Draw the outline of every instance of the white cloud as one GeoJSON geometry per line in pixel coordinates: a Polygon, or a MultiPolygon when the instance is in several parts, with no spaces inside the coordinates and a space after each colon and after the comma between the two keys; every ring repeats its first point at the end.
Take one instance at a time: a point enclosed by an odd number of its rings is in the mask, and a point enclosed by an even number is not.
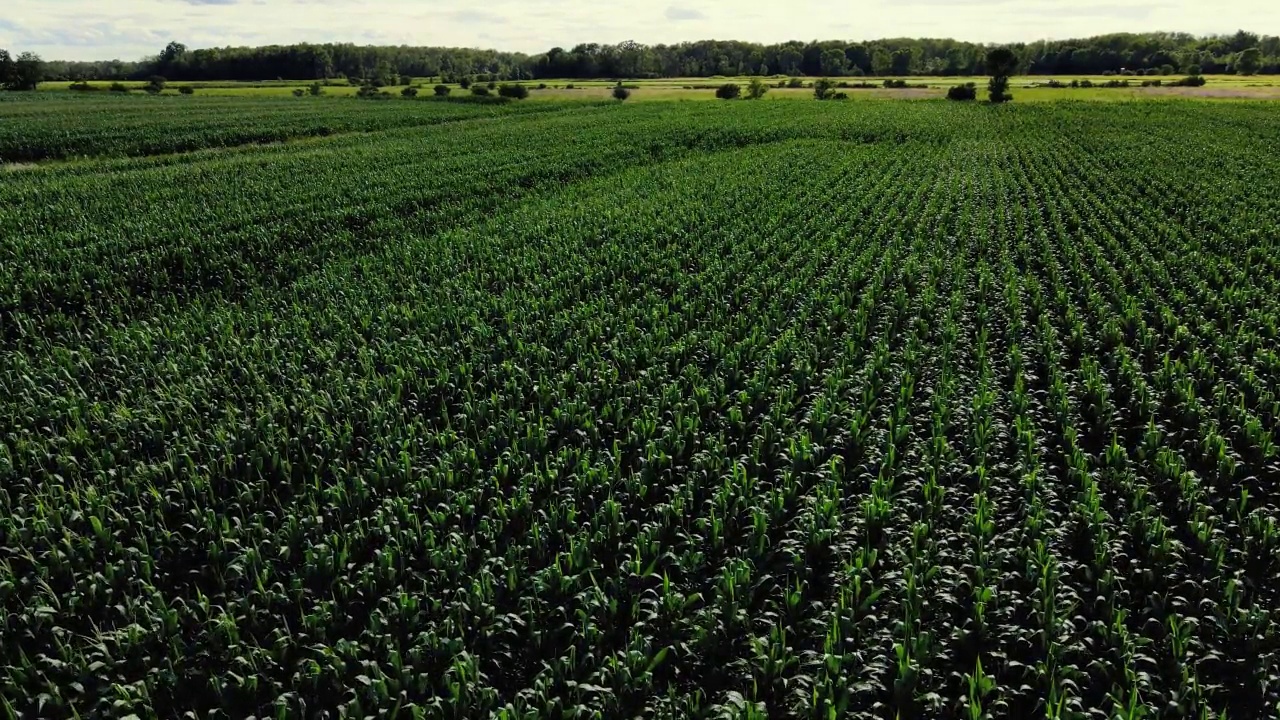
{"type": "Polygon", "coordinates": [[[1196,33],[1229,33],[1241,28],[1260,33],[1280,34],[1280,4],[1270,0],[1223,0],[1214,4],[1187,0],[1121,0],[1065,6],[1057,0],[795,0],[783,3],[750,0],[491,0],[482,4],[464,0],[115,0],[7,0],[0,24],[0,48],[37,51],[48,58],[76,59],[135,58],[155,53],[171,38],[193,47],[315,41],[492,47],[529,52],[586,42],[617,42],[629,39],[649,43],[716,38],[764,42],[838,38],[850,40],[910,36],[946,37],[993,42],[1079,37],[1118,31],[1175,30],[1196,33]]]}
{"type": "Polygon", "coordinates": [[[664,15],[668,20],[677,21],[692,21],[705,20],[708,18],[701,11],[695,8],[672,5],[667,7],[664,15]]]}

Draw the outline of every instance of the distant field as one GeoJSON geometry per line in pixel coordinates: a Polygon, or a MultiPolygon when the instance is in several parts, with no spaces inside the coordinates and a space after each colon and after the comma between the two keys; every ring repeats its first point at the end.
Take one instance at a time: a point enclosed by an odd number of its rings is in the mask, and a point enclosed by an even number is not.
{"type": "Polygon", "coordinates": [[[1020,102],[1009,106],[931,101],[448,104],[267,97],[75,97],[63,92],[0,100],[0,154],[12,160],[0,175],[0,718],[871,719],[1249,720],[1278,717],[1280,681],[1280,102],[1020,102]]]}
{"type": "MultiPolygon", "coordinates": [[[[1143,80],[1171,81],[1179,76],[1134,77],[1074,76],[1027,76],[1014,78],[1012,84],[1023,101],[1038,101],[1071,99],[1102,100],[1155,99],[1170,97],[1235,97],[1243,99],[1280,99],[1280,76],[1262,76],[1210,75],[1204,88],[1139,88],[1143,80]],[[1059,89],[1039,87],[1052,79],[1067,82],[1088,79],[1096,84],[1112,80],[1128,80],[1135,86],[1127,88],[1059,89]]],[[[714,100],[714,86],[728,82],[746,85],[750,78],[713,77],[626,81],[627,86],[634,86],[633,101],[674,100],[714,100]]],[[[948,78],[911,76],[899,78],[834,78],[837,82],[881,84],[885,79],[903,80],[914,86],[926,85],[928,89],[849,89],[851,99],[882,98],[934,98],[944,96],[946,87],[967,82],[985,85],[987,77],[962,77],[948,78]]],[[[295,90],[309,87],[310,82],[278,81],[255,82],[172,82],[164,94],[178,94],[178,86],[191,85],[200,95],[271,96],[290,96],[295,90]]],[[[556,79],[524,82],[533,92],[531,100],[606,100],[615,81],[556,79]],[[539,84],[547,85],[547,89],[537,90],[539,84]]],[[[813,94],[807,89],[771,88],[766,100],[811,99],[813,94]]],[[[333,81],[325,90],[326,95],[340,97],[353,95],[359,90],[343,81],[333,81]]],[[[66,91],[68,82],[42,84],[41,90],[66,91]]],[[[428,95],[436,83],[421,78],[414,81],[428,95]]],[[[145,82],[124,82],[127,87],[140,91],[145,82]]],[[[453,94],[467,94],[458,85],[452,85],[453,94]]],[[[398,94],[402,86],[384,88],[392,94],[398,94]]],[[[107,88],[110,82],[94,82],[94,86],[107,88]]],[[[782,78],[766,78],[772,85],[782,78]]],[[[815,78],[803,78],[807,86],[815,78]]]]}
{"type": "Polygon", "coordinates": [[[555,111],[558,103],[502,104],[425,100],[361,101],[351,98],[284,98],[254,91],[223,96],[197,95],[192,97],[70,93],[0,96],[0,161],[18,162],[83,157],[152,155],[346,133],[433,125],[488,117],[555,111]]]}
{"type": "MultiPolygon", "coordinates": [[[[325,86],[323,97],[291,97],[294,90],[306,86],[288,82],[244,83],[195,83],[196,95],[180,96],[174,83],[158,98],[143,93],[69,92],[64,84],[46,84],[39,94],[0,93],[0,162],[14,163],[89,157],[151,155],[407,127],[418,127],[514,114],[556,112],[566,108],[613,104],[610,81],[569,82],[553,80],[529,85],[530,100],[504,104],[497,97],[480,102],[458,87],[446,101],[435,98],[426,86],[415,100],[399,97],[400,86],[386,88],[392,97],[374,102],[354,99],[356,88],[344,85],[325,86]]],[[[1270,79],[1215,76],[1203,88],[1123,88],[1061,89],[1029,86],[1046,78],[1018,78],[1014,90],[1016,103],[1074,100],[1131,102],[1188,98],[1263,99],[1280,98],[1280,85],[1265,85],[1270,79]]],[[[713,88],[732,79],[704,78],[632,82],[632,103],[644,101],[715,101],[713,88]]],[[[900,89],[842,89],[851,101],[940,100],[946,87],[961,82],[985,83],[983,78],[928,79],[908,78],[910,84],[931,86],[900,89]]],[[[765,97],[765,101],[813,101],[812,88],[774,88],[765,97]]]]}

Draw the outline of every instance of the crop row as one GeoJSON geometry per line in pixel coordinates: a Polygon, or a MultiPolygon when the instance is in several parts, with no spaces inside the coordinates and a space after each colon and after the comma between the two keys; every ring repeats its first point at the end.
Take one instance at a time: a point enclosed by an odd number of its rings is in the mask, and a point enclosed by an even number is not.
{"type": "Polygon", "coordinates": [[[1280,366],[1279,162],[1249,144],[1280,139],[1280,125],[1254,105],[983,107],[873,103],[863,107],[625,107],[432,128],[428,153],[417,129],[172,162],[132,160],[33,172],[0,189],[3,320],[0,334],[0,491],[0,621],[5,707],[20,716],[295,716],[1084,717],[1262,717],[1280,710],[1277,619],[1280,366]],[[101,215],[113,201],[154,211],[101,215]],[[232,199],[202,213],[210,191],[232,199]]]}
{"type": "Polygon", "coordinates": [[[0,100],[0,162],[29,162],[90,157],[126,157],[178,153],[251,144],[261,144],[346,133],[429,126],[469,119],[556,111],[567,107],[561,102],[511,105],[423,100],[410,102],[367,102],[354,99],[333,99],[284,102],[279,98],[209,97],[72,97],[53,95],[31,100],[0,100]]]}

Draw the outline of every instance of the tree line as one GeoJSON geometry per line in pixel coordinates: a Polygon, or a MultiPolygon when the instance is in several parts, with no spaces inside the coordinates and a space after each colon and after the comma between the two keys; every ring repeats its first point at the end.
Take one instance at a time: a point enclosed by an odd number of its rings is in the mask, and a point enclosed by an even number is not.
{"type": "MultiPolygon", "coordinates": [[[[496,80],[699,77],[749,75],[775,75],[820,77],[877,76],[953,76],[986,75],[989,45],[946,39],[915,39],[901,38],[849,43],[840,41],[787,42],[769,45],[736,41],[703,41],[651,46],[628,41],[614,45],[590,43],[534,55],[468,48],[310,44],[192,49],[174,41],[156,55],[138,61],[44,62],[27,52],[14,60],[4,53],[10,79],[14,76],[13,66],[26,62],[24,78],[30,78],[32,61],[39,63],[39,76],[49,80],[110,80],[143,79],[159,75],[175,81],[373,79],[388,86],[405,77],[438,77],[447,83],[481,75],[496,80]]],[[[1013,53],[1016,74],[1048,75],[1163,74],[1185,73],[1228,74],[1280,73],[1280,38],[1241,31],[1228,35],[1198,36],[1182,33],[1112,34],[1080,39],[1004,45],[1013,53]]]]}

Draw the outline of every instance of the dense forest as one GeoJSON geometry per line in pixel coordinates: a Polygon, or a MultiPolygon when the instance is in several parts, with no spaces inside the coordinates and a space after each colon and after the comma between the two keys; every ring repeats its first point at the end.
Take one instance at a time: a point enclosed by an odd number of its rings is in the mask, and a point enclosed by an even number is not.
{"type": "MultiPolygon", "coordinates": [[[[774,45],[712,40],[666,45],[644,45],[628,41],[615,45],[589,44],[532,55],[477,49],[329,44],[191,49],[174,41],[157,55],[135,62],[45,62],[44,77],[53,80],[119,80],[161,75],[171,80],[308,80],[332,78],[376,78],[386,85],[400,78],[440,76],[447,80],[484,74],[498,79],[695,77],[741,75],[836,76],[983,75],[987,45],[946,39],[900,39],[848,43],[840,41],[788,42],[774,45]]],[[[1081,39],[1012,44],[1022,74],[1063,74],[1280,73],[1280,38],[1241,31],[1231,35],[1198,36],[1182,33],[1113,34],[1081,39]]]]}

